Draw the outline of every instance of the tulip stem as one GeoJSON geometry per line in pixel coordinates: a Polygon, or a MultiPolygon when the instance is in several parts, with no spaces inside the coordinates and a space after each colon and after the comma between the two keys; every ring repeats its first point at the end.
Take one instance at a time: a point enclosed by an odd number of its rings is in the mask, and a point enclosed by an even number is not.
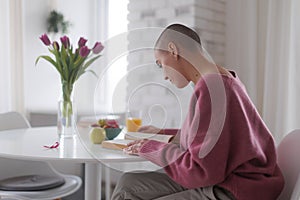
{"type": "Polygon", "coordinates": [[[65,122],[65,126],[67,127],[71,126],[72,122],[73,109],[71,97],[73,88],[73,85],[66,82],[63,82],[62,86],[63,96],[62,114],[66,121],[65,122]]]}

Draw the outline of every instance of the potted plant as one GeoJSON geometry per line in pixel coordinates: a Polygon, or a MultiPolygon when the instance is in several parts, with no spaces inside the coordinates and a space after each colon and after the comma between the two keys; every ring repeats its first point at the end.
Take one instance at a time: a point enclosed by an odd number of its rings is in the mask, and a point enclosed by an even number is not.
{"type": "Polygon", "coordinates": [[[54,10],[52,11],[51,11],[49,16],[47,20],[47,29],[48,33],[53,33],[55,34],[59,32],[63,33],[67,33],[69,28],[71,25],[72,24],[68,21],[64,19],[64,15],[61,13],[54,10]]]}

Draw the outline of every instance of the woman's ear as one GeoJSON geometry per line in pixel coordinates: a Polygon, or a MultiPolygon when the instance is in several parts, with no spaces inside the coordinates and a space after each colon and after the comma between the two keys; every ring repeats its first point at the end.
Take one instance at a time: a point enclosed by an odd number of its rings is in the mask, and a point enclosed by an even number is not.
{"type": "Polygon", "coordinates": [[[168,45],[168,51],[172,54],[170,55],[175,56],[173,57],[177,59],[175,60],[177,60],[179,56],[178,55],[178,49],[176,45],[172,42],[169,42],[168,45]]]}

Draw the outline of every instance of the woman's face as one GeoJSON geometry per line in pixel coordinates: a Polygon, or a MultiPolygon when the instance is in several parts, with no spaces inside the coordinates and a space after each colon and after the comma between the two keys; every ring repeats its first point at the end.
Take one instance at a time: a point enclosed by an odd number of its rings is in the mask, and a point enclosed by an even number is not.
{"type": "Polygon", "coordinates": [[[178,59],[176,59],[174,55],[173,55],[169,52],[160,50],[156,50],[155,53],[156,62],[158,66],[162,67],[164,75],[165,80],[168,80],[177,87],[180,88],[182,88],[188,85],[189,82],[185,76],[185,72],[183,66],[180,66],[178,59]]]}

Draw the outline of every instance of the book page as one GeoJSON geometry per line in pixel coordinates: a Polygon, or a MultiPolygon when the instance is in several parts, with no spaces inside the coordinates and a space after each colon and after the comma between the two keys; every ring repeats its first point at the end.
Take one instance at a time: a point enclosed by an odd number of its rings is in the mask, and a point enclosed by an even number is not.
{"type": "Polygon", "coordinates": [[[132,140],[118,139],[114,139],[116,140],[106,140],[101,143],[102,147],[105,148],[111,149],[122,150],[124,148],[126,148],[128,143],[132,142],[132,140]]]}
{"type": "Polygon", "coordinates": [[[167,143],[174,137],[174,135],[170,135],[156,134],[151,133],[133,132],[126,132],[124,138],[126,139],[118,139],[110,140],[106,140],[102,142],[102,147],[105,148],[119,150],[121,150],[127,147],[127,144],[135,140],[145,139],[154,140],[167,143]]]}
{"type": "Polygon", "coordinates": [[[149,133],[135,132],[127,132],[125,135],[125,139],[130,140],[134,140],[145,139],[154,140],[167,143],[171,141],[171,139],[175,136],[173,135],[169,135],[149,133]]]}

